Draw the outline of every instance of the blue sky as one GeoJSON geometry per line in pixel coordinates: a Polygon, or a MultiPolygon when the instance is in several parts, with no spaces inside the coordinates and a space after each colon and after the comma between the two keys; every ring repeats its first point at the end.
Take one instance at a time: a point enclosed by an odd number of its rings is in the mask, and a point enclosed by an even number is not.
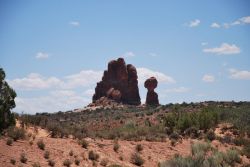
{"type": "Polygon", "coordinates": [[[24,1],[4,0],[0,2],[0,66],[5,70],[9,84],[16,90],[18,96],[16,100],[17,106],[13,111],[27,113],[63,111],[83,107],[90,102],[97,81],[101,80],[102,72],[107,68],[107,64],[110,60],[120,57],[124,57],[126,62],[135,65],[138,71],[140,94],[143,103],[145,99],[146,89],[142,86],[145,79],[153,75],[157,77],[159,83],[156,91],[159,95],[159,99],[161,104],[181,102],[196,102],[208,100],[233,100],[237,101],[250,100],[250,2],[246,0],[206,0],[202,1],[192,0],[188,1],[172,0],[153,1],[131,0],[126,1],[114,0],[103,1],[99,0],[79,1],[54,0],[34,1],[28,0],[24,1]]]}

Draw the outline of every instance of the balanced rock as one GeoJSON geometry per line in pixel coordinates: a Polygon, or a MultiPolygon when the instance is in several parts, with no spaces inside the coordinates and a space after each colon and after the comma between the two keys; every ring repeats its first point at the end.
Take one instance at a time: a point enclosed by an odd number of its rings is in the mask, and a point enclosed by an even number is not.
{"type": "Polygon", "coordinates": [[[148,89],[146,100],[146,104],[149,105],[159,105],[158,95],[155,91],[154,93],[154,90],[157,86],[158,82],[155,77],[151,77],[145,81],[144,86],[144,87],[148,89]]]}
{"type": "Polygon", "coordinates": [[[94,102],[102,97],[107,97],[118,102],[121,102],[125,104],[140,105],[141,101],[139,94],[138,83],[138,78],[136,69],[133,65],[129,64],[127,66],[123,58],[118,58],[117,60],[113,60],[108,63],[108,69],[104,71],[102,79],[102,81],[98,82],[96,87],[95,89],[95,93],[93,96],[93,102],[94,102]]]}

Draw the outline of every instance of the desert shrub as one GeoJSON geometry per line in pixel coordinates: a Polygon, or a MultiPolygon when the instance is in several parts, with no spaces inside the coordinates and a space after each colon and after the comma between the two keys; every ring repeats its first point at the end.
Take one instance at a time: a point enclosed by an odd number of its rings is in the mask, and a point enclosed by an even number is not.
{"type": "Polygon", "coordinates": [[[175,139],[171,139],[170,143],[172,145],[170,146],[175,146],[177,142],[175,139]]]}
{"type": "Polygon", "coordinates": [[[50,153],[49,151],[45,151],[44,156],[45,159],[49,159],[50,153]]]}
{"type": "Polygon", "coordinates": [[[83,140],[80,140],[80,144],[83,148],[87,149],[88,145],[88,143],[85,139],[81,139],[83,140]]]}
{"type": "Polygon", "coordinates": [[[40,164],[37,162],[36,162],[32,164],[32,167],[40,167],[40,164]]]}
{"type": "Polygon", "coordinates": [[[78,167],[80,163],[80,160],[77,158],[76,160],[75,158],[75,163],[78,167]]]}
{"type": "Polygon", "coordinates": [[[11,146],[13,143],[13,139],[9,138],[8,138],[6,142],[7,145],[11,146]]]}
{"type": "Polygon", "coordinates": [[[169,135],[169,139],[172,140],[178,140],[180,137],[178,133],[177,132],[173,132],[173,133],[169,135]]]}
{"type": "Polygon", "coordinates": [[[109,165],[108,167],[123,167],[121,165],[115,164],[111,164],[113,165],[109,165]]]}
{"type": "Polygon", "coordinates": [[[38,148],[40,148],[42,150],[46,149],[45,148],[45,144],[42,139],[38,141],[37,144],[38,148]]]}
{"type": "Polygon", "coordinates": [[[70,167],[72,163],[69,159],[67,159],[63,161],[63,166],[70,167]]]}
{"type": "Polygon", "coordinates": [[[13,165],[17,164],[16,163],[16,160],[14,159],[10,159],[10,163],[13,165]]]}
{"type": "Polygon", "coordinates": [[[242,150],[244,155],[246,155],[249,159],[250,157],[250,143],[248,143],[244,145],[243,150],[242,150]]]}
{"type": "Polygon", "coordinates": [[[191,128],[187,128],[184,132],[184,134],[191,137],[192,138],[198,138],[199,136],[198,129],[195,127],[189,127],[191,128]]]}
{"type": "Polygon", "coordinates": [[[135,149],[137,152],[141,152],[143,150],[143,146],[141,144],[137,144],[135,148],[135,149]]]}
{"type": "Polygon", "coordinates": [[[119,143],[117,142],[115,142],[113,148],[114,151],[117,152],[118,152],[118,151],[120,147],[119,143]]]}
{"type": "Polygon", "coordinates": [[[48,164],[49,166],[54,167],[55,166],[55,162],[54,161],[50,159],[49,161],[48,159],[48,164]]]}
{"type": "Polygon", "coordinates": [[[241,161],[241,159],[238,152],[236,151],[238,150],[230,149],[224,154],[224,158],[227,163],[232,166],[233,166],[235,162],[240,163],[241,161]]]}
{"type": "Polygon", "coordinates": [[[136,165],[138,166],[142,166],[144,164],[144,160],[143,159],[138,153],[135,153],[131,155],[131,162],[136,165]]]}
{"type": "Polygon", "coordinates": [[[21,153],[20,156],[20,162],[25,163],[27,162],[27,159],[25,153],[21,153]]]}
{"type": "Polygon", "coordinates": [[[206,134],[206,138],[211,141],[215,140],[216,136],[214,132],[214,130],[210,129],[206,134]]]}
{"type": "Polygon", "coordinates": [[[207,143],[196,143],[191,145],[191,150],[192,156],[203,155],[209,150],[211,149],[211,145],[207,143]]]}
{"type": "Polygon", "coordinates": [[[7,132],[8,136],[14,140],[15,141],[20,139],[24,139],[25,137],[25,130],[22,128],[15,127],[12,127],[8,128],[7,132]]]}
{"type": "Polygon", "coordinates": [[[100,165],[105,166],[107,166],[108,162],[108,160],[106,159],[102,159],[100,163],[100,165]]]}
{"type": "Polygon", "coordinates": [[[95,161],[99,159],[99,154],[98,154],[91,150],[90,152],[89,150],[88,156],[90,160],[95,161]]]}
{"type": "Polygon", "coordinates": [[[233,142],[236,146],[248,145],[246,144],[250,143],[248,140],[242,137],[238,137],[234,139],[233,142]]]}
{"type": "Polygon", "coordinates": [[[225,143],[229,144],[233,142],[233,140],[231,136],[227,134],[225,136],[221,137],[218,138],[221,143],[225,143]]]}
{"type": "Polygon", "coordinates": [[[29,141],[29,144],[32,145],[33,145],[33,141],[29,141]]]}
{"type": "Polygon", "coordinates": [[[74,155],[73,150],[70,150],[69,155],[72,156],[74,155]]]}

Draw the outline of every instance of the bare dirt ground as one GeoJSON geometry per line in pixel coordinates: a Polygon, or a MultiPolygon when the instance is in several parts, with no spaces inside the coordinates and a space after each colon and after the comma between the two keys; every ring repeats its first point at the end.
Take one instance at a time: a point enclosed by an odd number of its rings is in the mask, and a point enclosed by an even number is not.
{"type": "MultiPolygon", "coordinates": [[[[143,166],[148,167],[156,167],[158,163],[165,160],[170,159],[177,153],[181,155],[186,156],[190,154],[190,148],[192,143],[201,141],[190,139],[186,139],[179,143],[175,146],[171,146],[169,139],[164,142],[154,142],[142,141],[138,142],[132,141],[118,141],[120,147],[117,153],[113,150],[114,140],[102,140],[100,139],[96,140],[88,138],[86,140],[90,143],[87,149],[82,148],[78,143],[78,141],[70,138],[65,139],[57,138],[53,138],[49,137],[49,134],[46,130],[39,128],[30,127],[26,129],[32,136],[25,140],[20,140],[13,142],[12,146],[7,145],[6,142],[7,138],[3,137],[0,141],[0,166],[9,167],[17,166],[30,167],[34,162],[39,162],[42,167],[48,166],[48,160],[44,158],[44,152],[49,150],[50,154],[50,159],[55,160],[55,166],[63,167],[63,162],[65,159],[69,159],[73,162],[71,166],[75,167],[74,160],[79,158],[81,167],[86,167],[93,166],[93,162],[88,159],[88,152],[91,150],[99,154],[100,157],[97,162],[97,166],[101,166],[100,162],[104,159],[108,160],[108,165],[115,164],[127,167],[131,167],[136,166],[131,163],[131,156],[135,151],[136,144],[140,144],[144,147],[140,154],[145,161],[143,166]],[[45,150],[39,149],[37,145],[37,141],[42,139],[45,144],[45,150]],[[20,153],[25,153],[28,160],[25,164],[20,162],[20,153]],[[10,159],[16,159],[16,164],[14,165],[10,164],[10,159]],[[74,155],[70,157],[69,153],[72,149],[74,155]],[[34,141],[32,137],[35,133],[35,137],[34,141]],[[30,142],[32,139],[33,143],[31,146],[30,142]]],[[[220,150],[224,151],[232,146],[226,145],[222,144],[218,141],[213,141],[212,144],[220,150]]],[[[247,157],[242,157],[244,162],[249,163],[247,157]]]]}

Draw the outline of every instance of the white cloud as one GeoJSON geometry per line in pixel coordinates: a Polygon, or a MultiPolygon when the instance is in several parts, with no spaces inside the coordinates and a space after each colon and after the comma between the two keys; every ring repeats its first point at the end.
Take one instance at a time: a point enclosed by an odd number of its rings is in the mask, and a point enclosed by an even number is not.
{"type": "Polygon", "coordinates": [[[150,53],[148,54],[152,57],[156,57],[159,56],[155,53],[150,53]]]}
{"type": "Polygon", "coordinates": [[[244,70],[240,70],[242,71],[235,69],[229,69],[230,74],[230,78],[234,79],[243,80],[250,80],[250,71],[244,70]]]}
{"type": "Polygon", "coordinates": [[[86,105],[91,102],[91,99],[87,98],[85,98],[77,94],[76,92],[67,90],[61,90],[57,91],[54,91],[45,96],[26,98],[17,97],[15,100],[16,104],[16,108],[13,110],[20,113],[21,112],[32,114],[44,112],[47,112],[52,113],[50,112],[65,111],[70,110],[78,108],[82,108],[86,105]]]}
{"type": "Polygon", "coordinates": [[[185,93],[190,91],[190,89],[185,87],[177,87],[179,88],[174,88],[165,90],[166,93],[185,93]]]}
{"type": "Polygon", "coordinates": [[[130,51],[128,52],[127,52],[121,55],[121,57],[127,58],[128,57],[134,57],[136,55],[132,52],[130,51]]]}
{"type": "Polygon", "coordinates": [[[89,96],[94,96],[92,95],[96,92],[95,91],[94,89],[86,89],[88,90],[84,91],[84,95],[89,96]]]}
{"type": "Polygon", "coordinates": [[[36,59],[45,59],[49,58],[49,54],[47,53],[42,52],[38,52],[36,55],[36,59]]]}
{"type": "Polygon", "coordinates": [[[211,27],[214,28],[220,28],[220,25],[219,24],[214,22],[214,23],[211,24],[211,27]]]}
{"type": "Polygon", "coordinates": [[[12,80],[8,80],[9,84],[15,89],[22,90],[30,90],[43,89],[47,89],[52,87],[57,86],[61,84],[61,82],[58,78],[54,77],[50,77],[48,78],[44,77],[39,74],[35,73],[32,73],[27,76],[28,77],[14,79],[12,80]]]}
{"type": "Polygon", "coordinates": [[[211,83],[215,81],[215,77],[212,75],[206,74],[202,77],[202,81],[211,83]]]}
{"type": "Polygon", "coordinates": [[[96,84],[99,80],[100,82],[103,72],[101,71],[87,70],[83,70],[79,72],[79,73],[71,75],[64,77],[64,83],[62,85],[63,88],[65,88],[69,89],[78,87],[87,86],[94,84],[96,84]]]}
{"type": "Polygon", "coordinates": [[[207,42],[202,42],[201,45],[204,46],[208,44],[207,42]]]}
{"type": "MultiPolygon", "coordinates": [[[[220,24],[223,25],[223,27],[227,29],[228,28],[232,27],[233,26],[241,25],[250,24],[250,16],[247,16],[239,18],[234,21],[230,23],[226,23],[220,24]]],[[[211,27],[216,28],[222,27],[220,26],[221,25],[216,23],[214,25],[214,22],[211,26],[211,27]],[[219,27],[217,26],[218,24],[219,26],[219,27]],[[213,25],[215,26],[212,26],[213,25]]]]}
{"type": "Polygon", "coordinates": [[[203,52],[208,53],[213,53],[218,55],[222,55],[237,54],[241,52],[240,48],[238,47],[234,44],[231,45],[226,43],[222,43],[221,46],[213,48],[209,48],[203,49],[203,52]]]}
{"type": "Polygon", "coordinates": [[[238,20],[239,21],[243,24],[250,24],[250,16],[245,16],[247,17],[243,17],[238,20]]]}
{"type": "Polygon", "coordinates": [[[59,79],[55,77],[45,77],[41,75],[36,73],[32,73],[27,76],[28,77],[21,78],[17,78],[12,80],[8,80],[9,84],[15,89],[20,90],[37,90],[53,88],[62,89],[70,89],[80,87],[85,87],[87,86],[97,84],[95,83],[102,79],[101,78],[103,72],[99,71],[87,70],[83,70],[79,72],[79,73],[67,76],[61,79],[59,79]]]}
{"type": "Polygon", "coordinates": [[[76,27],[80,26],[80,22],[76,21],[71,21],[69,24],[72,26],[76,27]]]}
{"type": "Polygon", "coordinates": [[[201,21],[198,19],[196,19],[192,21],[191,20],[188,26],[190,27],[194,27],[199,26],[199,25],[201,21]]]}
{"type": "Polygon", "coordinates": [[[176,82],[172,77],[160,72],[151,70],[146,68],[137,68],[137,71],[139,84],[144,84],[145,80],[153,76],[159,81],[157,82],[174,83],[176,82]]]}

